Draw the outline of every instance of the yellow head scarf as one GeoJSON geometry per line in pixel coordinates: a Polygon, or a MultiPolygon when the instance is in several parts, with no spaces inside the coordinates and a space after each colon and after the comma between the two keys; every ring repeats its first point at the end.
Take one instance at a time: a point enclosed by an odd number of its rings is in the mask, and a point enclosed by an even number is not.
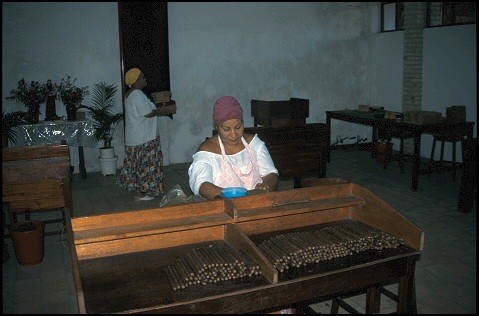
{"type": "Polygon", "coordinates": [[[128,70],[125,75],[125,83],[131,88],[133,84],[137,81],[141,73],[141,70],[137,68],[133,68],[129,70],[128,70]]]}

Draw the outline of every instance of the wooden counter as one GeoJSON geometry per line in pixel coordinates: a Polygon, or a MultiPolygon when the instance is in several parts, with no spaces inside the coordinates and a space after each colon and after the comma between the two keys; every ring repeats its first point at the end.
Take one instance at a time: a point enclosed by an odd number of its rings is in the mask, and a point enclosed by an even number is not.
{"type": "Polygon", "coordinates": [[[351,183],[343,183],[335,185],[304,188],[247,196],[239,198],[193,203],[168,207],[75,218],[70,219],[68,229],[74,276],[80,313],[246,313],[276,310],[309,300],[314,300],[380,284],[399,283],[399,312],[410,312],[414,310],[413,286],[415,265],[423,249],[424,233],[369,190],[351,183]],[[345,229],[351,224],[361,224],[401,240],[403,244],[394,248],[379,250],[370,249],[351,254],[287,269],[282,272],[263,246],[267,241],[293,234],[303,234],[324,229],[345,229]],[[250,276],[210,283],[196,284],[176,289],[168,269],[180,259],[193,257],[193,253],[222,247],[231,249],[229,253],[239,253],[262,272],[250,276]]]}

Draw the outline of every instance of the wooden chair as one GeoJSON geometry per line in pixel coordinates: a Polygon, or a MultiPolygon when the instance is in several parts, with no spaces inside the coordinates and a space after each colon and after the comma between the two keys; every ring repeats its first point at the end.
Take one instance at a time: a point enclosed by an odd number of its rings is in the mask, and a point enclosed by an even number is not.
{"type": "MultiPolygon", "coordinates": [[[[64,207],[68,208],[70,212],[70,216],[73,217],[73,206],[71,188],[70,157],[68,145],[52,144],[47,145],[25,146],[3,148],[2,157],[2,197],[3,203],[7,203],[9,211],[10,220],[10,224],[14,223],[18,220],[16,214],[20,212],[24,212],[27,219],[30,211],[50,210],[60,208],[62,212],[62,220],[65,225],[64,207]]],[[[62,232],[56,232],[46,233],[45,236],[62,232]]],[[[60,220],[50,220],[45,222],[57,222],[60,220]]]]}

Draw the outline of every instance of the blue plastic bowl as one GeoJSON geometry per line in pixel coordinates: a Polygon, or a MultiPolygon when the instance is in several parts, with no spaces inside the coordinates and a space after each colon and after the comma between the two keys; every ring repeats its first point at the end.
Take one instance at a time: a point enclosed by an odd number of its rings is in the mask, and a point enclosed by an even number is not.
{"type": "Polygon", "coordinates": [[[240,187],[231,187],[229,188],[224,188],[222,191],[222,195],[227,198],[231,198],[244,196],[248,194],[248,193],[247,189],[240,187]]]}

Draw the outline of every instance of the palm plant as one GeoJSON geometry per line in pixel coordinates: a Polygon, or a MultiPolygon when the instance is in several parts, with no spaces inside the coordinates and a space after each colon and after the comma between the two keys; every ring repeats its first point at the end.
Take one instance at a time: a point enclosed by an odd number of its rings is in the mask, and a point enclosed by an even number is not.
{"type": "Polygon", "coordinates": [[[2,142],[3,147],[7,147],[9,142],[13,144],[17,144],[17,138],[18,134],[14,127],[23,124],[28,124],[28,117],[27,112],[22,111],[8,112],[2,111],[2,142]]]}
{"type": "Polygon", "coordinates": [[[114,98],[118,88],[113,84],[109,84],[103,81],[93,85],[92,97],[91,100],[92,106],[81,105],[79,108],[84,108],[89,110],[95,131],[93,135],[97,141],[103,140],[104,144],[104,148],[111,148],[111,142],[116,128],[119,122],[125,118],[123,113],[112,114],[112,109],[115,105],[114,98]]]}

